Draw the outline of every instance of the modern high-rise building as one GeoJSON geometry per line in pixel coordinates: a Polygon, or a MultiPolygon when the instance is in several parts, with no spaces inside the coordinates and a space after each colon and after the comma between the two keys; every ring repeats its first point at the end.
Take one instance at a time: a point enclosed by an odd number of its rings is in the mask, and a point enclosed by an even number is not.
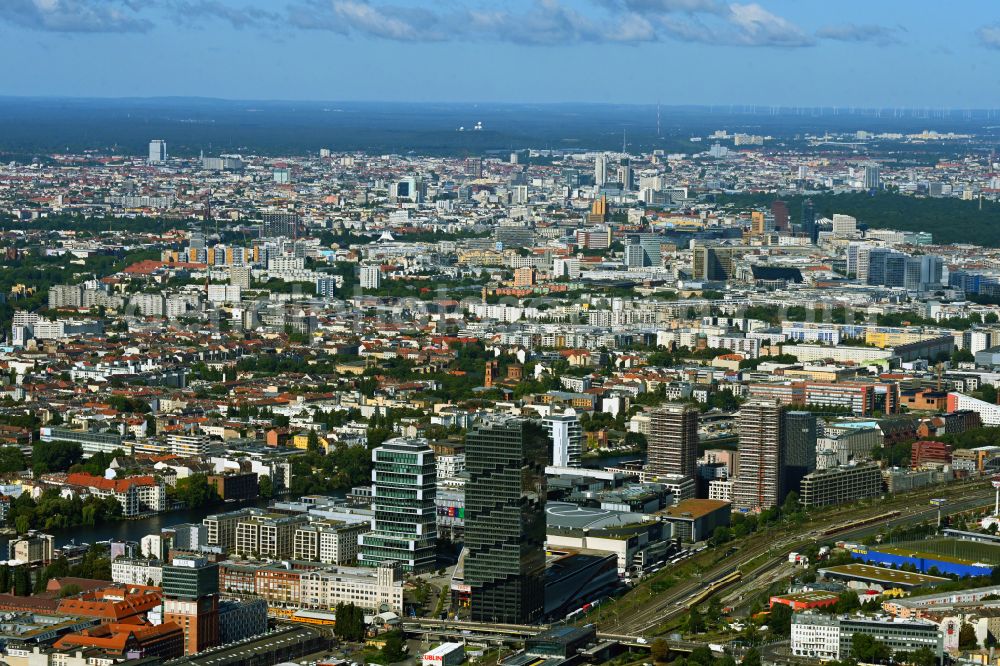
{"type": "Polygon", "coordinates": [[[595,175],[594,173],[595,184],[599,187],[604,186],[607,182],[607,155],[601,154],[595,158],[595,175]]]}
{"type": "Polygon", "coordinates": [[[751,234],[755,236],[760,236],[775,231],[775,221],[772,214],[761,211],[753,211],[751,214],[751,234]]]}
{"type": "Polygon", "coordinates": [[[234,286],[238,286],[244,289],[250,289],[252,282],[252,271],[250,267],[242,266],[233,266],[229,268],[230,284],[234,286]]]}
{"type": "Polygon", "coordinates": [[[774,228],[779,231],[786,231],[790,228],[789,219],[789,210],[786,202],[781,200],[774,200],[771,205],[771,212],[774,219],[774,228]]]}
{"type": "Polygon", "coordinates": [[[781,489],[779,501],[783,501],[789,492],[794,491],[800,494],[800,485],[802,478],[816,469],[817,425],[817,415],[807,411],[787,411],[784,415],[784,435],[782,449],[782,468],[781,489]]]}
{"type": "Polygon", "coordinates": [[[483,172],[483,163],[481,157],[470,157],[465,159],[464,165],[465,169],[465,175],[472,178],[477,179],[482,178],[483,172]]]}
{"type": "MultiPolygon", "coordinates": [[[[595,200],[587,217],[588,223],[601,225],[607,222],[610,216],[610,212],[606,196],[603,195],[595,200]]],[[[599,233],[594,233],[595,240],[599,239],[598,244],[603,241],[604,231],[602,228],[599,233]]],[[[608,246],[611,242],[609,229],[608,233],[608,246]]],[[[581,231],[577,231],[578,241],[579,243],[581,231]]],[[[588,238],[584,239],[589,241],[590,232],[582,232],[587,234],[588,238]]],[[[598,247],[588,244],[584,247],[598,247]]]]}
{"type": "Polygon", "coordinates": [[[176,623],[184,630],[185,654],[196,654],[219,643],[219,574],[218,565],[200,557],[179,557],[163,567],[162,580],[163,608],[163,621],[176,623]]]}
{"type": "Polygon", "coordinates": [[[281,237],[296,238],[298,234],[299,218],[297,214],[285,212],[266,212],[262,214],[262,219],[260,227],[260,237],[264,238],[275,237],[281,237]]]}
{"type": "Polygon", "coordinates": [[[410,176],[401,179],[390,184],[390,200],[394,202],[407,201],[414,203],[422,203],[426,189],[424,182],[419,176],[410,176]]]}
{"type": "Polygon", "coordinates": [[[816,216],[814,204],[810,198],[803,201],[802,208],[801,224],[802,230],[810,239],[811,243],[815,244],[818,239],[818,228],[816,222],[816,216]]]}
{"type": "Polygon", "coordinates": [[[634,189],[634,172],[629,158],[625,157],[620,159],[617,169],[617,178],[620,183],[623,190],[629,191],[634,189]]]}
{"type": "Polygon", "coordinates": [[[942,283],[943,277],[943,261],[941,256],[925,254],[920,257],[920,281],[921,289],[927,289],[942,283]]]}
{"type": "Polygon", "coordinates": [[[388,440],[372,451],[372,503],[374,514],[371,522],[372,532],[360,536],[360,553],[358,559],[360,564],[374,567],[385,562],[396,562],[401,570],[416,573],[423,573],[434,569],[436,561],[436,466],[433,452],[425,439],[400,437],[388,440]]]}
{"type": "Polygon", "coordinates": [[[573,408],[568,408],[563,413],[549,415],[543,419],[543,424],[547,429],[552,445],[552,465],[559,467],[579,467],[581,463],[582,447],[582,430],[579,418],[573,408]]]}
{"type": "Polygon", "coordinates": [[[867,283],[869,273],[871,250],[872,252],[873,246],[867,243],[856,241],[848,243],[847,252],[847,272],[863,283],[867,283]]]}
{"type": "Polygon", "coordinates": [[[879,164],[875,163],[864,166],[864,188],[867,190],[876,190],[881,187],[879,164]]]}
{"type": "Polygon", "coordinates": [[[360,287],[363,289],[372,289],[376,290],[380,287],[382,275],[380,266],[376,265],[362,265],[359,270],[360,287]]]}
{"type": "Polygon", "coordinates": [[[751,248],[747,246],[711,245],[696,243],[692,249],[692,278],[696,280],[729,280],[734,276],[737,260],[750,252],[751,248]]]}
{"type": "Polygon", "coordinates": [[[752,399],[741,407],[737,418],[740,457],[739,472],[733,486],[733,503],[735,508],[741,510],[761,510],[777,506],[781,496],[782,445],[784,432],[783,406],[775,399],[752,399]]]}
{"type": "Polygon", "coordinates": [[[149,144],[149,149],[148,162],[151,164],[160,164],[166,162],[167,158],[167,152],[166,141],[157,139],[158,140],[151,140],[149,144]]]}
{"type": "Polygon", "coordinates": [[[626,266],[652,266],[663,267],[662,248],[663,237],[657,234],[649,233],[642,233],[629,236],[626,242],[626,251],[631,247],[637,247],[641,249],[641,255],[638,255],[631,264],[626,260],[626,266]],[[641,260],[642,263],[634,263],[641,260]]]}
{"type": "Polygon", "coordinates": [[[466,484],[465,531],[466,557],[464,567],[464,580],[470,587],[471,620],[479,622],[525,624],[539,620],[544,608],[544,579],[546,521],[545,514],[546,485],[544,467],[548,456],[546,439],[525,431],[529,428],[525,420],[504,415],[480,422],[469,431],[466,438],[466,470],[470,478],[466,484]]]}
{"type": "Polygon", "coordinates": [[[684,476],[693,480],[697,478],[698,441],[698,425],[699,411],[695,406],[688,404],[669,404],[650,411],[650,428],[647,451],[648,460],[646,468],[647,472],[655,476],[659,476],[671,474],[684,476]]]}
{"type": "Polygon", "coordinates": [[[834,236],[841,237],[853,237],[857,235],[857,219],[853,216],[842,214],[834,214],[832,220],[832,229],[834,236]]]}
{"type": "Polygon", "coordinates": [[[642,247],[637,244],[631,243],[624,246],[624,264],[626,268],[641,268],[647,265],[646,260],[646,255],[642,247]]]}

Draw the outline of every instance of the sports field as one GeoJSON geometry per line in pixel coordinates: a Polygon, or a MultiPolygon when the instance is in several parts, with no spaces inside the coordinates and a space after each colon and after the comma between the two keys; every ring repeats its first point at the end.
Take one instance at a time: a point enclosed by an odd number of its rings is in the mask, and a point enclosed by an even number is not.
{"type": "Polygon", "coordinates": [[[959,561],[978,562],[993,565],[1000,565],[1000,546],[991,544],[965,540],[946,538],[939,538],[935,539],[921,540],[897,543],[881,550],[897,549],[901,551],[915,551],[954,559],[959,561]]]}

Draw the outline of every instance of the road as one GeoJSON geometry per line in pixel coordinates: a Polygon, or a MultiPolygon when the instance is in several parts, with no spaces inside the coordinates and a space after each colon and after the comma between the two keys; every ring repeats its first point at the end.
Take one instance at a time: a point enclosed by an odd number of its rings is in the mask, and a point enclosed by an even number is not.
{"type": "MultiPolygon", "coordinates": [[[[441,620],[426,618],[415,618],[402,621],[402,628],[408,635],[446,638],[460,640],[464,639],[491,644],[520,644],[527,638],[549,629],[551,625],[523,625],[480,623],[467,621],[441,620]]],[[[614,640],[628,646],[640,648],[648,647],[648,640],[639,635],[598,632],[597,636],[600,641],[614,640]]],[[[668,641],[672,651],[688,652],[704,644],[698,641],[668,641]]]]}
{"type": "Polygon", "coordinates": [[[714,582],[737,570],[741,570],[744,580],[753,580],[787,560],[787,552],[799,550],[816,541],[859,539],[882,532],[894,526],[910,524],[936,518],[938,509],[929,505],[926,498],[937,496],[949,498],[949,503],[942,508],[943,516],[992,505],[994,490],[983,480],[927,489],[875,503],[864,512],[854,512],[853,516],[832,515],[827,523],[818,525],[805,534],[795,533],[769,541],[756,542],[751,546],[745,547],[694,577],[679,583],[666,592],[651,598],[651,602],[637,611],[624,615],[611,612],[600,626],[603,631],[643,635],[689,610],[687,600],[714,582]],[[900,516],[869,526],[823,535],[826,528],[844,521],[894,510],[900,511],[900,516]],[[749,570],[744,570],[750,563],[764,555],[769,556],[749,570]]]}

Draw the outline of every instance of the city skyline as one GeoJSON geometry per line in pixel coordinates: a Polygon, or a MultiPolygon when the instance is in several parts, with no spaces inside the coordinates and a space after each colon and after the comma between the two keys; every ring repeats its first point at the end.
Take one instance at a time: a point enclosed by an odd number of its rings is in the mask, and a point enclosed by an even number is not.
{"type": "Polygon", "coordinates": [[[807,3],[777,2],[744,3],[709,0],[597,0],[575,3],[552,0],[517,0],[495,8],[473,0],[464,0],[429,9],[412,2],[397,4],[356,0],[162,0],[146,3],[82,0],[18,0],[0,6],[1,53],[25,64],[11,72],[1,94],[8,96],[127,97],[189,96],[234,99],[496,102],[602,102],[724,105],[841,106],[989,108],[995,105],[987,69],[1000,49],[1000,28],[991,19],[987,2],[962,3],[943,17],[913,11],[912,3],[838,3],[837,15],[807,3]]]}

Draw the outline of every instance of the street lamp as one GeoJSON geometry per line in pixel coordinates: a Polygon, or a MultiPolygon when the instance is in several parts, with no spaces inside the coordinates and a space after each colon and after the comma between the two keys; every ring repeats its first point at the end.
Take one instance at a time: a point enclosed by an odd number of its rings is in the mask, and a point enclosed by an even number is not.
{"type": "MultiPolygon", "coordinates": [[[[930,500],[930,505],[937,507],[937,529],[940,530],[941,524],[941,507],[946,504],[947,500],[943,498],[935,498],[930,500]]],[[[998,493],[1000,493],[1000,486],[996,486],[998,487],[998,493]]]]}

